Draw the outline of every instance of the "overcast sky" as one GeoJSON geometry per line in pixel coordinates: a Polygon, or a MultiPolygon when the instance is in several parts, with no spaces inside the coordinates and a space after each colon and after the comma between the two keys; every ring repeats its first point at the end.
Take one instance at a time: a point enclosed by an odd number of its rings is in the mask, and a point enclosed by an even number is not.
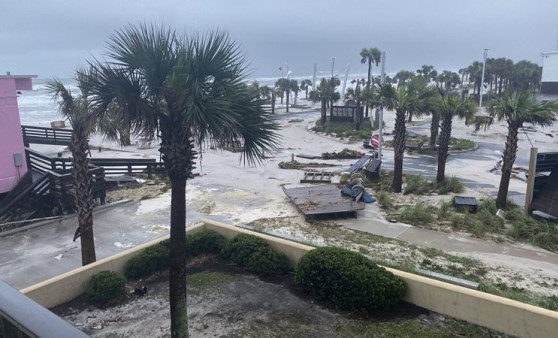
{"type": "Polygon", "coordinates": [[[540,52],[557,49],[558,33],[558,0],[403,0],[367,1],[281,0],[277,1],[255,0],[118,0],[64,1],[0,0],[0,74],[10,70],[14,74],[37,74],[41,77],[68,77],[89,58],[102,55],[105,43],[111,33],[129,23],[149,22],[162,23],[187,32],[202,32],[216,28],[227,31],[241,46],[251,64],[252,76],[280,76],[279,67],[286,62],[295,77],[311,74],[315,61],[321,71],[331,71],[331,57],[335,57],[336,72],[341,72],[347,63],[351,63],[351,73],[365,73],[366,67],[360,64],[359,51],[364,47],[377,47],[386,52],[386,70],[391,73],[402,69],[415,70],[422,64],[433,64],[438,70],[449,69],[456,70],[482,58],[483,48],[490,48],[489,57],[507,57],[516,61],[525,59],[541,64],[540,52]]]}

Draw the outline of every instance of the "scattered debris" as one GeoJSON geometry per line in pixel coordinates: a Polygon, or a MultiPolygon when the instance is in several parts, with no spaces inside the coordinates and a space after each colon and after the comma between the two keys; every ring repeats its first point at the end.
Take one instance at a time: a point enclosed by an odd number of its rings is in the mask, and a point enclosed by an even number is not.
{"type": "Polygon", "coordinates": [[[334,164],[322,163],[303,163],[296,161],[291,161],[287,162],[281,162],[278,164],[281,169],[301,169],[313,167],[331,167],[335,166],[334,164]]]}
{"type": "Polygon", "coordinates": [[[364,154],[364,153],[346,148],[339,152],[323,153],[322,154],[322,158],[325,159],[357,159],[361,158],[364,154]]]}

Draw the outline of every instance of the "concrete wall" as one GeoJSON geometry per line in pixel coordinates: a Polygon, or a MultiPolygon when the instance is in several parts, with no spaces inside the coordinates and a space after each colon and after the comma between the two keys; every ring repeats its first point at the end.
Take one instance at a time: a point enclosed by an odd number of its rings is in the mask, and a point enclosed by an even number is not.
{"type": "MultiPolygon", "coordinates": [[[[405,272],[388,268],[393,273],[401,278],[407,283],[408,293],[405,300],[424,308],[452,317],[460,319],[498,331],[521,337],[556,337],[558,330],[558,312],[548,310],[474,290],[461,287],[405,272]]],[[[43,306],[50,307],[63,303],[72,299],[83,293],[91,276],[95,273],[102,270],[122,271],[126,261],[147,247],[167,238],[165,237],[129,250],[87,266],[75,270],[25,289],[21,291],[43,306]]],[[[189,234],[206,229],[213,230],[229,238],[241,233],[251,234],[263,238],[275,249],[286,254],[292,263],[296,263],[303,254],[313,249],[312,247],[212,221],[204,220],[202,224],[197,225],[187,230],[189,234]]]]}
{"type": "Polygon", "coordinates": [[[25,154],[18,107],[16,90],[31,89],[31,78],[23,78],[2,76],[0,79],[0,193],[4,193],[10,191],[27,171],[27,165],[25,159],[25,154]],[[22,165],[17,168],[14,162],[14,154],[21,156],[22,165]]]}

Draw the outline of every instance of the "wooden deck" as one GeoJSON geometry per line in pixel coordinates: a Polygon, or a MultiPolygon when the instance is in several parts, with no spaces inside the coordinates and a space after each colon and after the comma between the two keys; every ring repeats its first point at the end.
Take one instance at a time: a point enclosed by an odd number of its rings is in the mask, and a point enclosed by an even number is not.
{"type": "Polygon", "coordinates": [[[300,181],[300,183],[331,183],[332,173],[330,172],[326,172],[322,171],[320,172],[304,172],[304,177],[300,181]]]}
{"type": "Polygon", "coordinates": [[[330,217],[345,216],[356,216],[356,211],[364,209],[364,203],[352,201],[352,199],[341,195],[340,189],[337,186],[330,184],[316,186],[285,189],[283,190],[292,203],[307,217],[316,217],[325,216],[330,217]]]}

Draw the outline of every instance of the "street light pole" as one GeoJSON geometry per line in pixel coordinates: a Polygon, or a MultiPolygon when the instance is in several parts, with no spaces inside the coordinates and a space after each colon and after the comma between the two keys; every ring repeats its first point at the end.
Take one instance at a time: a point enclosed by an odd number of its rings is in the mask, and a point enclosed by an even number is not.
{"type": "Polygon", "coordinates": [[[484,85],[485,67],[487,56],[488,49],[484,49],[483,60],[482,74],[481,78],[481,82],[479,92],[480,99],[479,100],[479,110],[482,108],[483,94],[482,95],[484,85]]]}

